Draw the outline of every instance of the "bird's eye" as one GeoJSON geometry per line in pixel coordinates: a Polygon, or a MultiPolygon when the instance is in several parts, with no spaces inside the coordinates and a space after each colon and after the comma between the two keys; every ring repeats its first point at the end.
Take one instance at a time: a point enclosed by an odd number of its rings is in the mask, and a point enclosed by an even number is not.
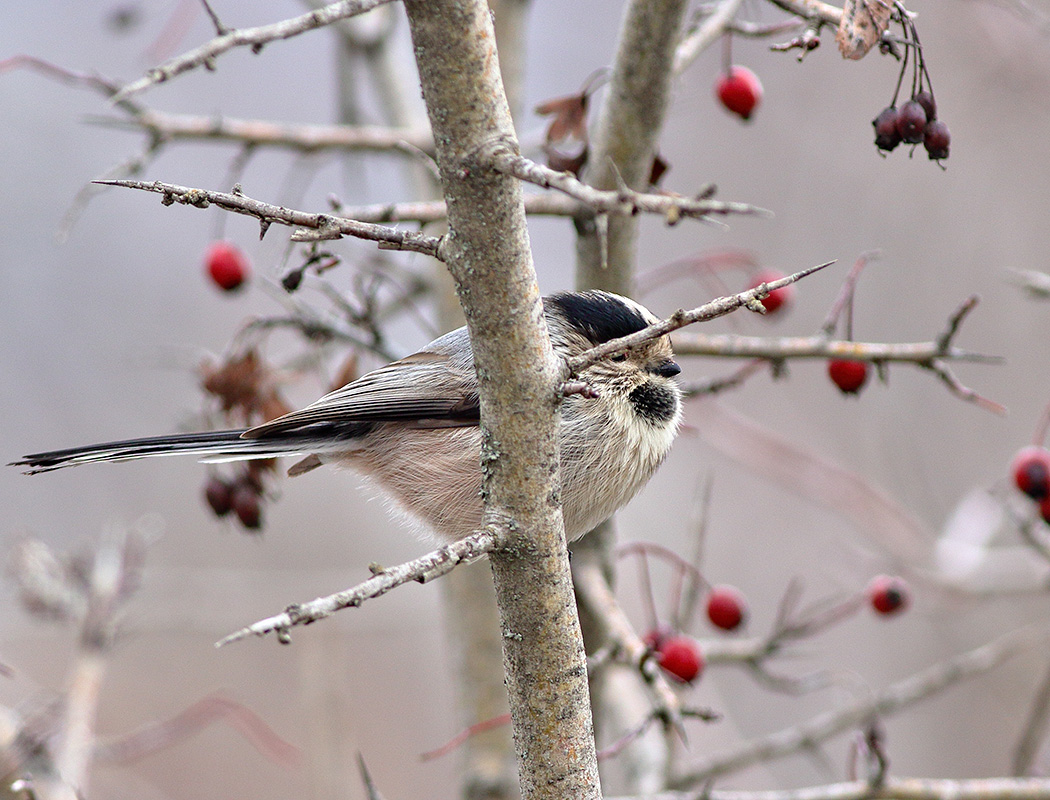
{"type": "Polygon", "coordinates": [[[610,360],[614,362],[624,362],[627,357],[625,353],[615,355],[611,356],[610,360]]]}

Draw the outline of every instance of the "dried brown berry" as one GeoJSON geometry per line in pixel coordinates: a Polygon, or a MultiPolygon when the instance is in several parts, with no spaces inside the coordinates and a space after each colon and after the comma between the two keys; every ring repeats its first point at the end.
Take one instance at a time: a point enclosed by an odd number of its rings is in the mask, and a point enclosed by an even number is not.
{"type": "Polygon", "coordinates": [[[897,130],[898,110],[893,105],[882,110],[872,122],[875,129],[875,142],[877,149],[885,151],[891,151],[899,145],[901,138],[897,130]]]}
{"type": "Polygon", "coordinates": [[[922,142],[927,122],[926,111],[920,103],[913,100],[904,104],[898,112],[897,131],[902,141],[914,144],[922,142]]]}
{"type": "Polygon", "coordinates": [[[943,160],[948,158],[950,149],[950,133],[946,124],[938,119],[927,124],[925,132],[924,145],[931,160],[943,160]]]}
{"type": "Polygon", "coordinates": [[[206,501],[213,512],[217,517],[221,517],[229,513],[233,507],[232,495],[233,487],[229,482],[216,475],[211,475],[204,485],[204,493],[206,501]]]}
{"type": "Polygon", "coordinates": [[[913,97],[914,101],[919,103],[924,109],[926,113],[927,123],[936,120],[936,103],[932,93],[928,90],[922,90],[913,97]]]}

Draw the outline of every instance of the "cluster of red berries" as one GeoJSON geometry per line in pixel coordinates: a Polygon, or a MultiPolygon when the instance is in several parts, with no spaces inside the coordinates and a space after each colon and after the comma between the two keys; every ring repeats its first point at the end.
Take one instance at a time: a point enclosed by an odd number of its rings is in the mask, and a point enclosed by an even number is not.
{"type": "Polygon", "coordinates": [[[259,472],[250,468],[230,480],[215,474],[210,475],[204,484],[204,495],[207,503],[216,517],[224,517],[232,511],[245,529],[253,531],[260,530],[262,523],[262,507],[263,486],[259,472]]]}
{"type": "Polygon", "coordinates": [[[250,276],[251,270],[249,262],[245,254],[230,241],[218,241],[211,244],[206,252],[204,265],[207,274],[214,284],[224,291],[231,292],[240,289],[250,276]]]}
{"type": "Polygon", "coordinates": [[[936,103],[932,93],[927,90],[921,90],[899,108],[892,104],[881,111],[873,121],[875,132],[875,145],[881,151],[890,152],[902,142],[912,144],[922,143],[926,150],[930,159],[940,161],[948,158],[950,150],[950,133],[947,125],[936,117],[936,103]]]}
{"type": "Polygon", "coordinates": [[[896,576],[880,575],[870,581],[867,591],[867,595],[872,608],[881,615],[891,615],[904,611],[910,604],[911,598],[908,586],[904,579],[896,576]]]}
{"type": "MultiPolygon", "coordinates": [[[[700,677],[706,663],[701,648],[695,639],[681,634],[677,634],[664,627],[656,627],[643,638],[662,669],[668,676],[681,683],[691,683],[700,677]]],[[[745,597],[737,588],[727,585],[719,585],[711,588],[707,596],[706,610],[709,621],[715,626],[726,631],[736,630],[747,620],[748,609],[745,597]]]]}
{"type": "Polygon", "coordinates": [[[747,122],[763,98],[763,87],[757,75],[745,66],[731,65],[717,77],[715,88],[715,94],[724,107],[747,122]]]}
{"type": "Polygon", "coordinates": [[[1044,521],[1050,523],[1050,450],[1040,445],[1031,445],[1023,448],[1015,455],[1011,464],[1011,473],[1015,485],[1022,492],[1038,504],[1039,512],[1044,521]]]}

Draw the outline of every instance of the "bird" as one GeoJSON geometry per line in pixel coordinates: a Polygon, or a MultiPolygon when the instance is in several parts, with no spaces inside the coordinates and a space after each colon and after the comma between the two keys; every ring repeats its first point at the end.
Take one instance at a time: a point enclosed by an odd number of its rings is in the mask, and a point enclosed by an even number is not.
{"type": "MultiPolygon", "coordinates": [[[[85,464],[183,454],[214,462],[294,456],[302,458],[287,471],[294,477],[327,463],[349,467],[386,495],[392,507],[423,533],[447,542],[461,539],[483,527],[479,386],[466,327],[445,334],[415,353],[366,374],[302,408],[254,427],[138,438],[31,454],[11,463],[32,474],[85,464]]],[[[638,493],[668,454],[681,421],[681,391],[674,377],[680,373],[667,334],[603,359],[581,370],[577,377],[590,391],[566,395],[560,406],[558,428],[562,509],[566,538],[571,542],[604,521],[638,493]]],[[[602,343],[640,331],[659,320],[649,310],[629,298],[599,290],[556,293],[542,300],[553,351],[566,360],[602,343]]]]}

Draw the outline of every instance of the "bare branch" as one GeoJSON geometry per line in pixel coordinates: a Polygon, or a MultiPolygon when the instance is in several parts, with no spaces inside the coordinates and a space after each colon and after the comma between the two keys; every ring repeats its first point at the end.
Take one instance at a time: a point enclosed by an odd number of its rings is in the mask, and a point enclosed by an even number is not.
{"type": "MultiPolygon", "coordinates": [[[[740,790],[705,790],[701,796],[707,800],[1050,800],[1050,779],[1041,778],[937,779],[915,778],[887,778],[874,787],[870,781],[862,780],[789,790],[754,791],[740,790]]],[[[650,795],[648,800],[692,800],[697,797],[697,792],[663,792],[650,795]]],[[[625,796],[609,800],[628,800],[625,796]]]]}
{"type": "Polygon", "coordinates": [[[268,120],[229,118],[218,115],[211,116],[170,113],[140,108],[127,119],[108,117],[88,118],[93,122],[110,127],[140,129],[166,141],[181,140],[208,140],[284,148],[306,152],[329,150],[352,151],[400,152],[416,157],[421,152],[429,154],[433,152],[433,143],[428,131],[376,125],[339,125],[278,123],[268,120]]]}
{"type": "Polygon", "coordinates": [[[1023,730],[1015,749],[1012,766],[1012,775],[1017,776],[1024,776],[1031,773],[1039,751],[1045,739],[1050,719],[1050,672],[1046,672],[1037,690],[1023,730]]]}
{"type": "Polygon", "coordinates": [[[731,24],[735,15],[742,4],[743,0],[721,0],[712,14],[705,19],[703,23],[685,37],[677,46],[673,66],[673,73],[679,75],[692,64],[698,56],[720,38],[731,24]]]}
{"type": "Polygon", "coordinates": [[[113,102],[118,103],[156,84],[164,82],[184,72],[203,66],[211,68],[215,57],[235,47],[250,46],[256,54],[267,43],[296,36],[307,31],[328,25],[338,20],[364,13],[391,0],[342,0],[325,7],[302,15],[265,26],[235,30],[216,37],[199,47],[148,71],[144,77],[126,85],[113,97],[113,102]]]}
{"type": "Polygon", "coordinates": [[[1035,628],[1023,628],[1009,633],[985,645],[947,660],[891,685],[871,698],[842,708],[820,714],[794,727],[755,738],[734,749],[711,755],[672,782],[675,788],[685,788],[704,784],[718,776],[733,772],[753,764],[779,758],[808,749],[836,735],[864,724],[873,717],[889,715],[909,707],[963,680],[989,671],[1026,648],[1045,638],[1045,633],[1035,628]]]}
{"type": "Polygon", "coordinates": [[[988,364],[999,364],[1004,361],[1001,357],[977,353],[948,346],[944,350],[939,342],[890,343],[860,342],[830,339],[822,335],[799,337],[759,337],[730,334],[707,334],[695,332],[684,332],[674,336],[675,354],[682,355],[735,358],[756,358],[772,360],[845,358],[874,362],[898,362],[924,365],[931,361],[939,359],[988,364]]]}
{"type": "Polygon", "coordinates": [[[589,607],[592,617],[605,628],[604,637],[626,662],[636,667],[653,690],[658,702],[657,714],[665,723],[681,729],[681,702],[654,659],[650,658],[650,650],[638,636],[616,599],[603,574],[600,565],[593,559],[575,559],[572,564],[575,589],[579,598],[589,607]]]}
{"type": "Polygon", "coordinates": [[[669,225],[674,225],[683,217],[702,219],[710,215],[738,214],[771,216],[771,212],[749,204],[717,201],[701,198],[690,198],[672,194],[641,193],[622,185],[618,190],[602,191],[587,185],[568,172],[559,172],[509,150],[504,146],[496,146],[490,154],[490,165],[497,171],[545,188],[556,189],[579,201],[596,213],[630,216],[640,212],[661,215],[669,225]]]}
{"type": "Polygon", "coordinates": [[[376,570],[372,578],[349,589],[305,603],[289,606],[283,613],[257,622],[223,638],[215,646],[220,647],[253,635],[262,636],[274,632],[281,643],[289,643],[288,630],[293,627],[312,623],[325,618],[342,609],[359,606],[366,600],[381,596],[397,586],[413,581],[424,583],[446,574],[459,565],[473,560],[494,550],[499,543],[500,532],[493,529],[486,529],[413,560],[391,568],[376,570]]]}
{"type": "Polygon", "coordinates": [[[166,205],[177,203],[203,208],[214,205],[229,211],[255,217],[265,225],[276,223],[308,229],[292,232],[293,241],[307,241],[351,236],[379,243],[381,248],[420,252],[440,259],[441,238],[410,231],[405,231],[325,214],[298,211],[255,200],[241,193],[226,193],[179,186],[155,181],[151,182],[124,180],[100,180],[93,183],[129,188],[163,194],[162,203],[166,205]]]}
{"type": "Polygon", "coordinates": [[[740,293],[716,299],[689,311],[679,310],[666,319],[633,334],[603,343],[567,360],[566,366],[569,373],[574,374],[603,359],[692,324],[717,318],[744,306],[762,308],[758,301],[768,296],[770,292],[791,284],[834,263],[830,261],[801,271],[769,283],[764,283],[740,293]]]}

